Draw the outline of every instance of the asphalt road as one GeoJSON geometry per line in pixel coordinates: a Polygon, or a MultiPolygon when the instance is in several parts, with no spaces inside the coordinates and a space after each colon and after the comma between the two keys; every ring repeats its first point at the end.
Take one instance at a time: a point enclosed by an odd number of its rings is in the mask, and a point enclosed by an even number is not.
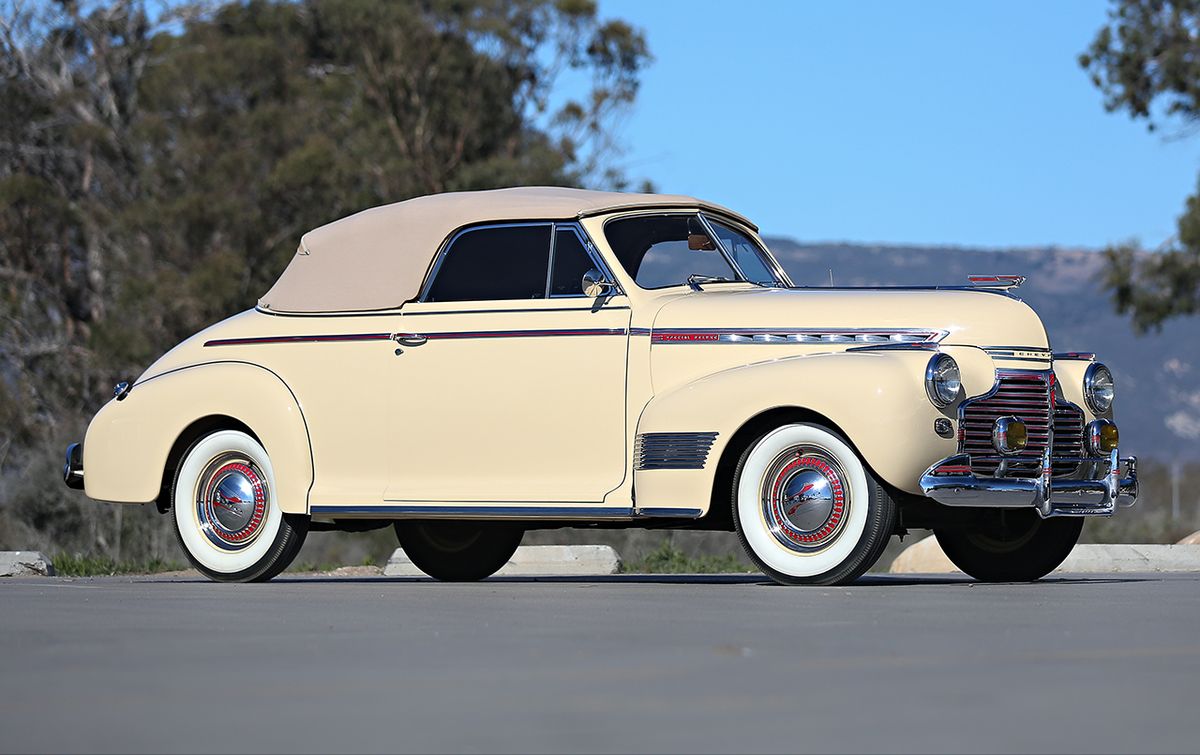
{"type": "Polygon", "coordinates": [[[1090,752],[1195,751],[1200,747],[1200,575],[1056,579],[1029,585],[983,585],[943,578],[871,577],[850,588],[783,588],[749,577],[617,577],[595,580],[499,579],[468,586],[413,579],[292,579],[261,585],[228,585],[156,579],[12,580],[0,581],[0,751],[546,751],[1086,751],[1090,752]]]}

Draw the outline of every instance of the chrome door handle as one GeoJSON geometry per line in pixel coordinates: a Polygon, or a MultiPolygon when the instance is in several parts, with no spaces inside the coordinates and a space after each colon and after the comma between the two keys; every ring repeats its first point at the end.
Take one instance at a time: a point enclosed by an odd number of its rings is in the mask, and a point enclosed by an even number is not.
{"type": "Polygon", "coordinates": [[[419,334],[407,334],[397,333],[390,336],[396,343],[403,346],[416,347],[424,344],[429,340],[426,336],[419,334]]]}

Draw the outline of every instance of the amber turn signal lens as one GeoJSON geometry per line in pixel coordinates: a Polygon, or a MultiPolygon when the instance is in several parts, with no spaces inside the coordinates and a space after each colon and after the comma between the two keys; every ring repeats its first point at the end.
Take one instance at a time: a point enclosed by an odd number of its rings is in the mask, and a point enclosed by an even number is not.
{"type": "Polygon", "coordinates": [[[1097,419],[1088,425],[1088,443],[1090,451],[1095,455],[1107,454],[1119,447],[1119,432],[1117,426],[1109,420],[1103,419],[1097,419]]]}

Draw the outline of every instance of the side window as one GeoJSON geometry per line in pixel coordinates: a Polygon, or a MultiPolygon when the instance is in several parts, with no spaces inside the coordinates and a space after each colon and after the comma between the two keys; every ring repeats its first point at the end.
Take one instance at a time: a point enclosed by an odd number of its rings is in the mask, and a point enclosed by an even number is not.
{"type": "Polygon", "coordinates": [[[556,232],[550,290],[551,296],[583,296],[582,279],[585,273],[595,265],[577,234],[569,228],[558,228],[556,232]]]}
{"type": "Polygon", "coordinates": [[[549,262],[551,225],[538,225],[489,227],[466,231],[453,241],[441,263],[425,300],[435,302],[544,299],[549,262]]]}

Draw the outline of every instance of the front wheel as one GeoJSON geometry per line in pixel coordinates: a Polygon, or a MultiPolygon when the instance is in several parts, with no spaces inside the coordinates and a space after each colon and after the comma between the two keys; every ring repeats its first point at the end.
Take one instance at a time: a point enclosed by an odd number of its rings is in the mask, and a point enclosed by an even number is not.
{"type": "Polygon", "coordinates": [[[520,527],[505,523],[438,521],[397,521],[395,528],[400,545],[415,566],[433,578],[443,581],[477,581],[487,578],[503,567],[514,554],[525,533],[520,527]]]}
{"type": "Polygon", "coordinates": [[[768,432],[749,446],[738,461],[733,486],[733,517],[737,533],[750,558],[768,575],[780,583],[832,585],[852,583],[878,560],[895,528],[896,505],[847,442],[831,431],[815,424],[789,424],[768,432]]]}
{"type": "Polygon", "coordinates": [[[953,564],[971,577],[984,582],[1007,582],[1034,581],[1048,574],[1063,563],[1078,541],[1084,521],[1079,517],[1042,519],[1034,510],[1001,510],[980,510],[966,526],[933,530],[937,541],[953,564]]]}
{"type": "Polygon", "coordinates": [[[269,457],[260,443],[241,431],[223,430],[212,433],[196,441],[187,451],[177,468],[172,489],[172,508],[178,540],[191,564],[212,580],[232,582],[267,581],[283,571],[298,554],[307,533],[308,518],[302,515],[287,515],[282,512],[276,497],[275,479],[269,457]]]}

